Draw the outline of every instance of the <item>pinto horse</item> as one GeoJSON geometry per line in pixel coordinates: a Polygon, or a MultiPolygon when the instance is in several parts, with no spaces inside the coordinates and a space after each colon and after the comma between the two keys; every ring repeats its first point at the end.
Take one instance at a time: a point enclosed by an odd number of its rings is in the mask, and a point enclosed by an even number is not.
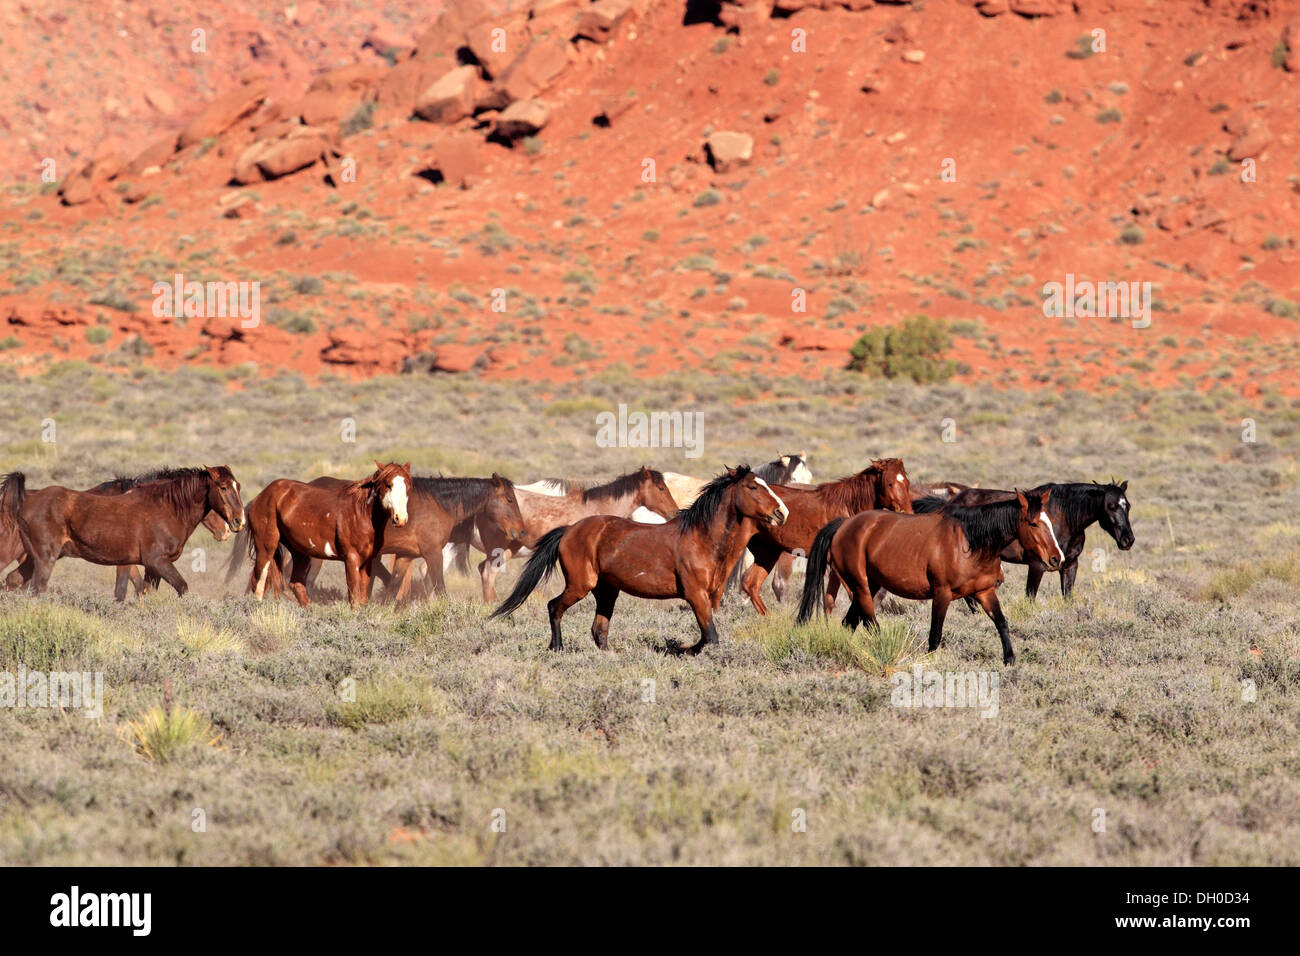
{"type": "Polygon", "coordinates": [[[631,472],[604,484],[588,488],[569,482],[563,483],[567,493],[560,495],[525,492],[516,487],[518,505],[525,524],[525,536],[513,542],[500,543],[491,551],[484,550],[481,538],[476,542],[472,536],[473,525],[462,526],[459,538],[452,538],[459,548],[471,543],[488,556],[478,566],[485,596],[495,594],[495,576],[514,554],[528,554],[543,536],[554,528],[568,525],[582,518],[597,515],[628,517],[639,508],[643,507],[666,519],[673,518],[679,507],[667,487],[663,473],[643,465],[639,470],[631,472]]]}
{"type": "MultiPolygon", "coordinates": [[[[44,592],[55,561],[63,557],[76,557],[93,563],[115,566],[143,565],[147,573],[167,582],[182,596],[189,587],[174,565],[188,539],[207,512],[214,512],[233,529],[242,527],[244,518],[238,483],[227,466],[175,470],[168,478],[138,485],[120,494],[89,493],[53,486],[28,492],[24,473],[9,473],[0,485],[0,528],[16,527],[31,566],[30,587],[37,594],[44,592]]],[[[118,601],[125,597],[125,586],[121,583],[118,601]]]]}
{"type": "Polygon", "coordinates": [[[781,525],[789,512],[766,482],[744,465],[728,470],[709,483],[691,506],[665,524],[645,524],[614,516],[590,516],[570,526],[552,529],[541,539],[510,595],[493,613],[494,618],[517,610],[559,563],[565,578],[565,589],[548,603],[552,650],[562,650],[561,620],[566,610],[591,592],[596,596],[596,614],[591,631],[597,648],[607,649],[610,618],[620,591],[648,599],[684,598],[694,612],[702,637],[688,648],[669,643],[670,653],[696,653],[718,641],[713,615],[731,569],[760,525],[781,525]]]}
{"type": "MultiPolygon", "coordinates": [[[[767,614],[767,608],[761,597],[761,588],[764,580],[783,555],[795,552],[808,553],[818,532],[831,519],[873,509],[885,509],[905,513],[912,513],[908,474],[901,458],[875,459],[867,468],[853,475],[807,488],[777,485],[773,488],[789,508],[790,518],[783,526],[762,528],[749,545],[756,559],[744,576],[742,586],[758,613],[767,614]]],[[[828,593],[831,604],[838,591],[838,576],[833,576],[828,593]]],[[[772,586],[779,602],[785,590],[784,581],[779,588],[775,578],[772,586]]]]}
{"type": "Polygon", "coordinates": [[[843,623],[852,630],[865,619],[869,625],[877,625],[873,595],[882,588],[903,598],[932,601],[929,646],[931,653],[940,646],[947,609],[953,599],[974,596],[993,622],[1001,640],[1004,665],[1014,664],[1015,656],[996,591],[1003,578],[999,554],[1013,541],[1054,570],[1064,559],[1045,506],[1051,496],[1051,490],[1041,493],[1016,493],[1016,499],[971,506],[955,505],[931,514],[903,514],[875,510],[833,520],[818,533],[808,556],[808,568],[797,621],[805,624],[819,606],[825,611],[822,582],[828,565],[840,576],[849,592],[850,606],[843,623]]]}
{"type": "Polygon", "coordinates": [[[371,561],[381,553],[390,524],[399,528],[407,523],[408,490],[411,485],[410,465],[376,463],[376,471],[366,478],[334,487],[319,487],[290,479],[275,479],[248,504],[248,542],[242,549],[238,540],[227,569],[227,581],[234,577],[245,553],[254,560],[248,588],[261,601],[269,584],[277,595],[283,590],[283,579],[275,556],[282,544],[293,558],[289,587],[302,607],[310,604],[305,580],[313,558],[343,561],[350,605],[354,607],[368,603],[372,586],[371,561]]]}
{"type": "MultiPolygon", "coordinates": [[[[1086,542],[1086,529],[1095,522],[1112,537],[1121,550],[1130,550],[1135,540],[1129,518],[1130,504],[1126,494],[1128,483],[1047,483],[1031,489],[1030,493],[1050,493],[1050,505],[1047,509],[1064,556],[1059,568],[1061,593],[1066,599],[1071,596],[1078,568],[1078,561],[1086,542]]],[[[991,489],[970,488],[945,501],[935,498],[922,498],[913,503],[917,512],[928,513],[952,505],[970,506],[989,502],[1011,500],[1016,492],[991,489]]],[[[1026,594],[1032,601],[1036,597],[1043,575],[1049,568],[1021,546],[1018,541],[1011,541],[1001,554],[1002,561],[1028,565],[1026,594]]]]}

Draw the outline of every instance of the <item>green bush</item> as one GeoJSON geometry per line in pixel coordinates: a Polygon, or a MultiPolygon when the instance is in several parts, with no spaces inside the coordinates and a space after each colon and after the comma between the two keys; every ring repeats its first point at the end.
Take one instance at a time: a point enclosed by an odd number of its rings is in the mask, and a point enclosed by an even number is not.
{"type": "Polygon", "coordinates": [[[909,377],[918,383],[942,382],[951,377],[955,370],[955,363],[943,355],[951,346],[950,330],[946,322],[923,315],[908,317],[901,325],[870,330],[858,339],[851,348],[849,369],[887,378],[909,377]]]}

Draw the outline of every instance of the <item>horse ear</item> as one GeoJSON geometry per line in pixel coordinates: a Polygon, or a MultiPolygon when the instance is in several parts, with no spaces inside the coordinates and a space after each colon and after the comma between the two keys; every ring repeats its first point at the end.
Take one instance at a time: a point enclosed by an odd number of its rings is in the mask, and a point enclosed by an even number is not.
{"type": "Polygon", "coordinates": [[[1017,488],[1015,491],[1020,508],[1023,514],[1028,512],[1028,500],[1024,494],[1017,488]]]}
{"type": "Polygon", "coordinates": [[[1044,508],[1050,498],[1052,490],[1050,486],[1042,493],[1040,500],[1040,506],[1044,508]]]}
{"type": "Polygon", "coordinates": [[[1122,492],[1126,492],[1127,487],[1128,483],[1128,480],[1126,480],[1119,486],[1121,491],[1122,492]]]}
{"type": "Polygon", "coordinates": [[[800,460],[807,461],[807,454],[806,450],[800,452],[798,456],[800,460]]]}
{"type": "Polygon", "coordinates": [[[409,473],[411,469],[411,461],[407,461],[403,467],[409,473]]]}

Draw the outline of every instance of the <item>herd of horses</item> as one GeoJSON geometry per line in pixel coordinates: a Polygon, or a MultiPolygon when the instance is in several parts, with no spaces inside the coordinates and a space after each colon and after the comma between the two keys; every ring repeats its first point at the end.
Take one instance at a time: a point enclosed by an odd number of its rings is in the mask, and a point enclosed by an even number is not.
{"type": "Polygon", "coordinates": [[[559,567],[565,587],[547,603],[551,650],[562,649],[561,620],[567,610],[590,593],[596,599],[592,635],[598,648],[607,648],[610,622],[618,596],[684,600],[696,617],[700,637],[690,644],[669,643],[668,652],[694,654],[719,640],[713,617],[730,582],[745,593],[759,615],[768,613],[761,587],[770,578],[776,600],[783,600],[797,558],[807,559],[797,622],[832,611],[841,585],[850,600],[844,626],[876,625],[876,607],[885,593],[931,602],[930,651],[940,646],[947,607],[958,598],[983,609],[999,632],[1005,664],[1015,662],[1008,627],[997,598],[1004,561],[1028,565],[1027,595],[1034,598],[1046,571],[1059,572],[1062,594],[1070,597],[1087,528],[1098,523],[1125,551],[1134,545],[1126,483],[1048,483],[1024,490],[995,490],[948,482],[913,485],[900,458],[879,459],[836,481],[814,483],[805,453],[781,456],[757,469],[737,465],[707,480],[645,467],[593,487],[555,478],[518,486],[496,473],[487,478],[412,476],[410,464],[380,463],[364,478],[274,479],[245,505],[229,466],[164,469],[129,478],[116,477],[83,492],[56,486],[28,490],[23,472],[11,472],[0,481],[0,571],[17,562],[5,585],[43,592],[56,561],[67,556],[116,567],[115,598],[124,601],[131,582],[140,594],[164,580],[183,596],[188,586],[174,564],[200,522],[219,540],[237,534],[225,580],[237,579],[248,564],[247,588],[257,599],[289,592],[306,607],[323,561],[342,561],[350,604],[367,604],[377,577],[396,601],[445,594],[445,571],[453,562],[466,571],[470,549],[478,551],[483,601],[496,603],[495,577],[514,556],[528,559],[514,586],[492,616],[512,614],[559,567]],[[420,578],[415,559],[423,559],[427,572],[420,578]]]}

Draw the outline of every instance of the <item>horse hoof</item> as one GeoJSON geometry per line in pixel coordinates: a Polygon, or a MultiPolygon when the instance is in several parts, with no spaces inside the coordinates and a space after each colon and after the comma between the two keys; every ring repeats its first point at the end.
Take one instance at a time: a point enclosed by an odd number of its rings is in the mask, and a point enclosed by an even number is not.
{"type": "Polygon", "coordinates": [[[1014,654],[1006,654],[1003,660],[1005,666],[1011,666],[1015,664],[1015,659],[1016,659],[1014,654]]]}

